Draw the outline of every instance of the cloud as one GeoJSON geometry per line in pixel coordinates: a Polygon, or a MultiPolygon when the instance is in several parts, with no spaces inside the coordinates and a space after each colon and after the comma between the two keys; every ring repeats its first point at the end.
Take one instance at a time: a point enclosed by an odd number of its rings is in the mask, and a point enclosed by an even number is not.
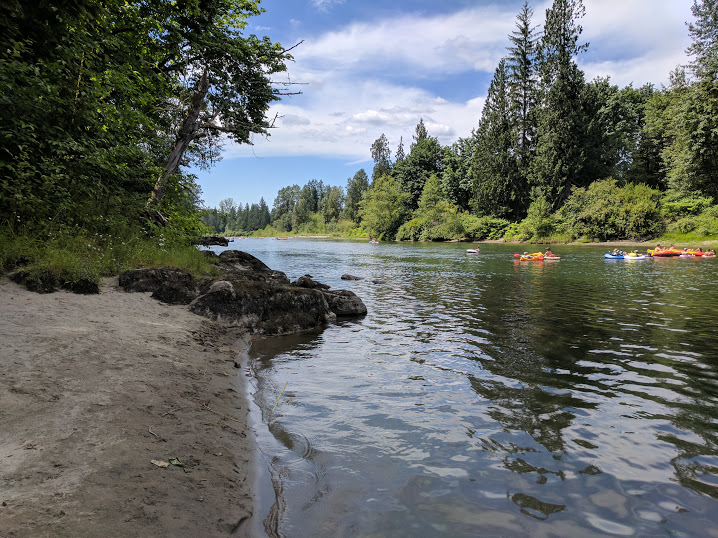
{"type": "Polygon", "coordinates": [[[585,0],[587,16],[581,21],[584,30],[582,40],[590,42],[588,52],[577,59],[590,80],[596,76],[611,76],[612,82],[623,86],[633,83],[634,88],[652,82],[657,86],[668,81],[670,71],[688,61],[685,50],[691,42],[685,23],[691,20],[690,2],[678,2],[671,0],[628,1],[624,0],[585,0]]]}
{"type": "Polygon", "coordinates": [[[426,77],[477,69],[492,71],[505,52],[507,34],[513,29],[515,17],[513,10],[493,5],[448,14],[429,17],[413,14],[402,15],[398,18],[358,22],[322,35],[308,38],[294,56],[313,69],[334,69],[354,73],[365,73],[388,68],[393,76],[410,74],[415,77],[417,69],[426,77]]]}
{"type": "Polygon", "coordinates": [[[345,0],[312,0],[311,2],[314,7],[323,12],[327,12],[332,6],[343,4],[345,0]]]}
{"type": "MultiPolygon", "coordinates": [[[[388,137],[393,154],[401,136],[409,144],[419,119],[423,118],[430,135],[437,137],[442,144],[451,144],[459,137],[467,137],[477,125],[485,99],[485,88],[473,87],[479,77],[490,78],[500,59],[507,54],[508,36],[515,27],[516,7],[495,4],[444,14],[429,16],[413,13],[390,18],[356,22],[321,34],[306,36],[304,44],[292,51],[296,60],[289,65],[292,80],[307,84],[301,88],[303,94],[282,100],[271,108],[268,117],[282,116],[268,138],[256,137],[252,148],[227,145],[226,157],[314,155],[360,161],[369,159],[371,143],[383,133],[388,137]],[[442,92],[442,82],[467,85],[462,99],[450,98],[451,91],[442,92]]],[[[688,43],[684,22],[690,18],[690,3],[671,0],[585,0],[588,15],[580,21],[584,29],[583,38],[591,43],[588,52],[579,56],[578,61],[589,81],[597,76],[610,76],[614,84],[640,86],[648,81],[658,85],[667,81],[669,72],[677,65],[685,62],[684,51],[688,43]]],[[[540,27],[549,1],[535,7],[533,24],[540,27]]],[[[338,3],[330,0],[314,0],[316,8],[328,8],[338,3]]]]}

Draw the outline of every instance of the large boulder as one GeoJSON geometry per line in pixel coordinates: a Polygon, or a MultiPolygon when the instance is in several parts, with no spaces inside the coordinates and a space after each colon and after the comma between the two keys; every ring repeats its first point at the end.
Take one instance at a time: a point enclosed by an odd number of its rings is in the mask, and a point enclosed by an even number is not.
{"type": "Polygon", "coordinates": [[[292,286],[303,287],[303,288],[314,289],[327,290],[331,288],[328,285],[314,281],[310,275],[305,275],[300,277],[295,281],[291,283],[292,286]]]}
{"type": "Polygon", "coordinates": [[[213,283],[207,292],[195,299],[190,305],[190,310],[195,313],[214,320],[247,328],[265,334],[286,334],[311,329],[334,320],[335,316],[331,311],[324,296],[319,291],[287,286],[278,286],[265,282],[234,280],[221,280],[213,283]]]}
{"type": "Polygon", "coordinates": [[[364,315],[367,310],[361,300],[353,292],[343,290],[331,291],[327,285],[314,281],[310,275],[304,275],[291,284],[284,272],[272,270],[257,258],[241,251],[227,250],[218,255],[217,265],[223,275],[218,278],[205,277],[197,282],[185,271],[170,269],[142,269],[123,273],[120,277],[120,286],[127,291],[152,291],[155,298],[171,304],[188,304],[192,312],[222,323],[248,329],[261,334],[273,335],[293,333],[312,329],[335,320],[339,316],[344,317],[364,315]]]}
{"type": "Polygon", "coordinates": [[[135,270],[126,271],[119,276],[119,284],[125,291],[140,292],[155,292],[163,286],[170,282],[182,284],[190,288],[194,288],[194,280],[192,276],[189,272],[177,269],[165,268],[144,268],[135,270]]]}
{"type": "Polygon", "coordinates": [[[226,237],[220,236],[206,236],[194,239],[191,242],[192,244],[206,246],[216,245],[221,246],[228,246],[229,241],[226,237]]]}
{"type": "Polygon", "coordinates": [[[363,302],[354,292],[347,290],[338,290],[330,291],[326,290],[322,292],[332,312],[339,317],[358,317],[367,314],[367,309],[363,302]]]}
{"type": "Polygon", "coordinates": [[[279,285],[289,284],[289,280],[284,272],[273,270],[257,258],[245,252],[234,250],[229,250],[222,252],[219,256],[219,265],[222,272],[230,276],[234,279],[239,279],[270,282],[279,285]]]}
{"type": "Polygon", "coordinates": [[[29,268],[20,270],[10,274],[10,279],[17,283],[25,286],[28,290],[40,293],[53,293],[60,287],[69,291],[80,294],[99,294],[99,282],[91,275],[84,275],[70,274],[63,272],[58,276],[50,270],[34,268],[29,268]]]}

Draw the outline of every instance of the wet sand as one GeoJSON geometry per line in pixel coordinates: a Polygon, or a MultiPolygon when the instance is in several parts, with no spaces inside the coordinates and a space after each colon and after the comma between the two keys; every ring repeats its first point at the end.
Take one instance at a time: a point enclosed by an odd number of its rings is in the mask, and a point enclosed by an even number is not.
{"type": "Polygon", "coordinates": [[[126,293],[115,288],[116,279],[104,281],[100,295],[83,296],[62,291],[45,295],[33,293],[3,277],[0,286],[0,537],[73,536],[208,536],[247,535],[253,508],[251,467],[255,443],[247,425],[246,380],[236,361],[246,344],[240,337],[190,312],[186,307],[165,305],[151,298],[149,293],[126,293]]]}

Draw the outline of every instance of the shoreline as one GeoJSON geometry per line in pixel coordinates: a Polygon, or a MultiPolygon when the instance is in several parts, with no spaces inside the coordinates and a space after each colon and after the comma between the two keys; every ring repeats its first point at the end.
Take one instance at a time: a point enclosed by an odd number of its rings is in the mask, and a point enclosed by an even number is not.
{"type": "Polygon", "coordinates": [[[0,442],[0,477],[4,485],[0,503],[0,535],[9,537],[36,536],[99,536],[110,532],[125,536],[247,536],[255,507],[257,446],[249,421],[249,383],[244,377],[250,343],[247,332],[219,325],[190,312],[187,307],[168,305],[151,298],[149,293],[129,293],[116,289],[117,278],[104,281],[99,295],[79,295],[64,291],[40,295],[4,278],[0,282],[0,345],[4,350],[0,363],[0,416],[4,427],[0,442]]]}

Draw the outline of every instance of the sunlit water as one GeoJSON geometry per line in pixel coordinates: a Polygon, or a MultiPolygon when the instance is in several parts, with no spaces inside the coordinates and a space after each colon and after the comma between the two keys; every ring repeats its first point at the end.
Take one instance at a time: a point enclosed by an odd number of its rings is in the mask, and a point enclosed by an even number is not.
{"type": "Polygon", "coordinates": [[[231,244],[295,279],[306,273],[336,289],[351,289],[364,300],[369,314],[360,320],[339,322],[313,334],[256,341],[251,352],[254,398],[263,418],[257,436],[279,499],[265,496],[260,516],[268,533],[289,536],[646,536],[718,536],[718,328],[718,260],[710,259],[603,260],[601,247],[560,247],[560,262],[516,262],[511,254],[521,247],[486,244],[479,255],[466,255],[467,244],[378,244],[343,241],[247,239],[231,244]],[[361,281],[341,281],[344,272],[363,277],[361,281]]]}

